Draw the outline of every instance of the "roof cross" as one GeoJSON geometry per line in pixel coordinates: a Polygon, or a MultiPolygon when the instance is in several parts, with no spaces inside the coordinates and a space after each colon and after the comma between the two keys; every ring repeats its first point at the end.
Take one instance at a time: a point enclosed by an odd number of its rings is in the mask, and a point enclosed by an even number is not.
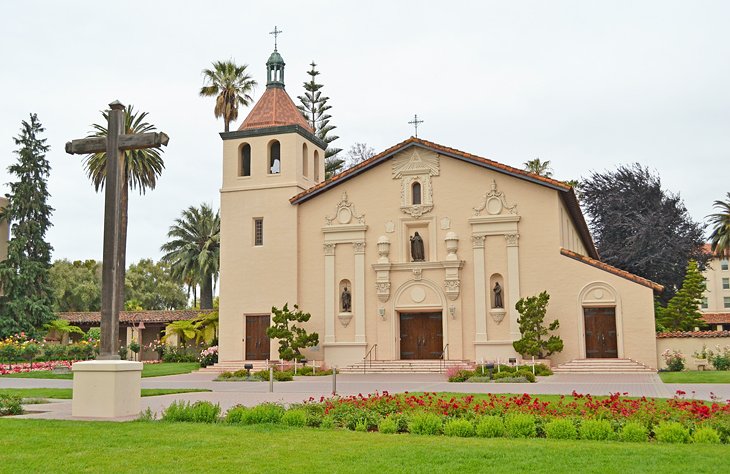
{"type": "Polygon", "coordinates": [[[274,35],[275,41],[275,51],[277,51],[277,39],[279,34],[283,33],[283,31],[278,29],[276,25],[274,28],[274,31],[273,31],[268,34],[274,35]]]}
{"type": "Polygon", "coordinates": [[[424,123],[424,121],[418,119],[418,117],[416,113],[413,120],[408,122],[410,124],[414,125],[415,131],[415,135],[416,139],[418,136],[418,132],[417,134],[419,124],[424,123]]]}

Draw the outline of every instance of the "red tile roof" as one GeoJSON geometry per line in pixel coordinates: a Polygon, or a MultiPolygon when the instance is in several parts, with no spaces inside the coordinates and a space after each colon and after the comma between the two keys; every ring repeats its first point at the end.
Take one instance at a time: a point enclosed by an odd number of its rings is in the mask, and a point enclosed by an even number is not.
{"type": "Polygon", "coordinates": [[[703,313],[702,317],[705,322],[709,324],[730,324],[730,312],[726,312],[724,313],[703,313]]]}
{"type": "MultiPolygon", "coordinates": [[[[124,311],[120,312],[120,322],[125,323],[168,323],[180,320],[191,320],[196,318],[202,313],[208,313],[213,310],[165,310],[161,311],[124,311]]],[[[96,324],[100,323],[101,317],[101,312],[61,312],[57,314],[59,318],[67,320],[72,323],[79,324],[89,323],[96,324]]]]}
{"type": "Polygon", "coordinates": [[[656,338],[707,338],[730,337],[730,331],[677,331],[671,332],[657,333],[656,338]]]}
{"type": "Polygon", "coordinates": [[[564,248],[561,248],[561,254],[581,262],[608,272],[639,284],[650,288],[659,293],[660,293],[665,289],[662,285],[607,264],[598,260],[585,256],[564,248]]]}
{"type": "Polygon", "coordinates": [[[238,130],[240,131],[261,128],[291,125],[299,125],[309,132],[313,134],[313,130],[284,89],[279,87],[269,87],[255,105],[246,118],[238,130]]]}

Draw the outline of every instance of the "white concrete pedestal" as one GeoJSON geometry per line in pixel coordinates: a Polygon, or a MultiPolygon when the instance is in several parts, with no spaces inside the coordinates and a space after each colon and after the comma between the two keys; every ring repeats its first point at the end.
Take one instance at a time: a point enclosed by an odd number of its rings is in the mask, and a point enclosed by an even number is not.
{"type": "Polygon", "coordinates": [[[94,360],[74,363],[72,367],[73,375],[73,386],[72,417],[86,417],[109,418],[124,417],[138,414],[140,410],[141,384],[141,372],[144,365],[140,362],[116,360],[94,360]]]}

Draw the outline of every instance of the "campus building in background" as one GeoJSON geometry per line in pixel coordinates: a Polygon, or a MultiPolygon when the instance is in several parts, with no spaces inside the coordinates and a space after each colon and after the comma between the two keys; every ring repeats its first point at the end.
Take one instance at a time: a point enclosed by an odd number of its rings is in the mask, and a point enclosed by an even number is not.
{"type": "MultiPolygon", "coordinates": [[[[727,258],[720,258],[715,256],[709,261],[707,269],[702,273],[706,280],[706,290],[702,297],[701,310],[704,320],[710,325],[710,329],[715,330],[730,330],[730,263],[727,258]]],[[[705,244],[705,251],[709,253],[711,252],[710,244],[705,244]]]]}

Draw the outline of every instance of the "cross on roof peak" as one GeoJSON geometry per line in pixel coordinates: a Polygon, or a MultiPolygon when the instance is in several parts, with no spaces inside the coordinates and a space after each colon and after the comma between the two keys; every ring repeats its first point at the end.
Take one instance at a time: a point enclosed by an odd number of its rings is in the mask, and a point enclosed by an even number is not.
{"type": "Polygon", "coordinates": [[[417,114],[415,114],[413,120],[408,122],[410,124],[414,125],[415,133],[414,137],[415,136],[417,139],[418,135],[418,125],[425,122],[423,120],[419,120],[417,114]]]}
{"type": "Polygon", "coordinates": [[[279,30],[277,26],[275,26],[273,31],[268,34],[274,35],[275,41],[275,51],[277,51],[277,43],[278,35],[279,35],[284,32],[282,31],[284,30],[279,30]]]}

